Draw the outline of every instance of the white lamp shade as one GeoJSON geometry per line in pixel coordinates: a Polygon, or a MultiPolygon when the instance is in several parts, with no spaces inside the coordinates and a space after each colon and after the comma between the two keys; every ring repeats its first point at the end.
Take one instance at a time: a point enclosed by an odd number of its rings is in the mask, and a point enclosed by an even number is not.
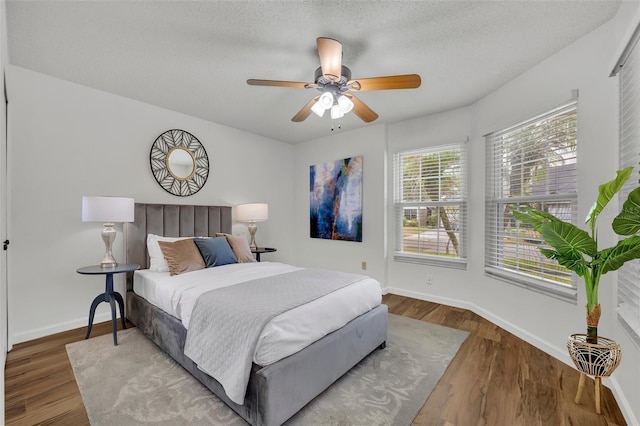
{"type": "Polygon", "coordinates": [[[351,99],[344,95],[342,95],[338,98],[338,102],[340,109],[344,115],[345,114],[349,113],[352,109],[354,105],[351,99]]]}
{"type": "Polygon", "coordinates": [[[333,95],[329,92],[324,92],[320,97],[317,102],[321,106],[326,109],[330,109],[334,102],[334,100],[333,95]]]}
{"type": "Polygon", "coordinates": [[[325,111],[325,108],[321,106],[319,102],[316,102],[311,108],[312,112],[314,112],[317,116],[322,117],[325,111]]]}
{"type": "Polygon", "coordinates": [[[268,218],[268,204],[264,203],[249,203],[247,204],[241,204],[236,206],[236,217],[237,221],[244,222],[255,222],[266,221],[268,218]]]}
{"type": "Polygon", "coordinates": [[[134,222],[134,198],[112,197],[88,196],[82,196],[82,222],[100,222],[104,223],[127,222],[134,222]]]}
{"type": "Polygon", "coordinates": [[[331,108],[331,117],[332,119],[336,119],[340,118],[344,116],[344,114],[341,110],[339,105],[338,104],[334,104],[331,108]]]}

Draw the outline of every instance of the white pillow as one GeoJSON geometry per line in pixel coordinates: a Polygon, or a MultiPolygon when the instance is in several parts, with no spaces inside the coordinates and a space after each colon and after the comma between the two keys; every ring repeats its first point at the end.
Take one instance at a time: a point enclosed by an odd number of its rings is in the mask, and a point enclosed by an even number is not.
{"type": "Polygon", "coordinates": [[[174,242],[180,240],[188,239],[194,237],[165,237],[152,234],[148,234],[147,239],[147,247],[150,260],[149,270],[159,272],[169,272],[169,266],[157,241],[174,242]]]}

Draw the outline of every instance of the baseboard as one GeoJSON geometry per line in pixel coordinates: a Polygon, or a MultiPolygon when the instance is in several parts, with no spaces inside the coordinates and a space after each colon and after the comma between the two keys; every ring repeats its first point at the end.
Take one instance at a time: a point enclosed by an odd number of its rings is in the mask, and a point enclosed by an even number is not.
{"type": "MultiPolygon", "coordinates": [[[[55,324],[50,326],[34,329],[19,333],[17,333],[10,337],[12,345],[28,341],[77,328],[83,327],[87,327],[88,318],[85,317],[74,320],[55,324]]],[[[99,314],[95,315],[93,323],[95,324],[107,321],[111,321],[111,312],[99,314]]]]}
{"type": "MultiPolygon", "coordinates": [[[[543,339],[540,338],[504,319],[470,302],[424,293],[405,290],[392,287],[387,287],[383,290],[383,294],[390,293],[413,298],[469,310],[504,329],[536,347],[551,356],[573,368],[575,367],[568,354],[565,347],[560,348],[543,339]]],[[[608,382],[617,402],[628,425],[640,425],[633,412],[632,407],[622,391],[615,377],[604,378],[605,383],[608,382]]]]}
{"type": "Polygon", "coordinates": [[[561,349],[547,341],[501,318],[479,306],[469,302],[418,292],[408,291],[396,288],[388,288],[388,292],[395,294],[456,307],[469,310],[473,312],[524,340],[530,343],[557,359],[568,365],[573,366],[572,362],[564,347],[561,349]]]}
{"type": "Polygon", "coordinates": [[[620,387],[618,382],[615,377],[610,377],[609,381],[611,385],[610,387],[628,425],[640,425],[640,421],[635,416],[632,406],[629,401],[625,396],[620,387]]]}

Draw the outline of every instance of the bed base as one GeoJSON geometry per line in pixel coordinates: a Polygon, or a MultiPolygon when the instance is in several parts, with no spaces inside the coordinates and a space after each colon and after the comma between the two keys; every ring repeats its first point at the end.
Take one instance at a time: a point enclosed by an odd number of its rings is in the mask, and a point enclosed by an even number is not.
{"type": "Polygon", "coordinates": [[[178,319],[161,310],[133,292],[128,290],[126,300],[126,310],[127,318],[164,351],[251,425],[269,426],[282,424],[349,370],[378,347],[385,348],[387,336],[388,310],[386,305],[381,305],[358,317],[341,328],[319,340],[299,352],[266,367],[253,365],[244,404],[239,406],[227,397],[222,387],[215,379],[199,370],[193,361],[184,355],[184,346],[186,338],[186,330],[178,319]]]}

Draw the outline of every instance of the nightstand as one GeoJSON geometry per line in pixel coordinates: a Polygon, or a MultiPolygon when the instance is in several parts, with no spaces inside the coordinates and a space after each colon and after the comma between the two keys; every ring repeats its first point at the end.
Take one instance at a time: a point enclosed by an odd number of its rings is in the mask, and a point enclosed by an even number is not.
{"type": "Polygon", "coordinates": [[[275,248],[261,247],[257,247],[255,248],[251,248],[251,252],[255,254],[256,256],[256,261],[259,262],[261,261],[260,256],[263,253],[270,253],[275,252],[278,250],[275,248]]]}
{"type": "Polygon", "coordinates": [[[115,305],[117,301],[119,306],[123,329],[126,329],[124,307],[124,302],[121,294],[113,290],[113,274],[131,272],[139,269],[139,265],[135,264],[121,264],[114,267],[102,267],[98,265],[89,266],[77,269],[77,273],[85,275],[106,275],[106,281],[105,292],[97,296],[93,301],[90,310],[88,324],[88,328],[85,339],[88,339],[91,332],[96,308],[102,302],[108,302],[111,307],[114,345],[117,345],[117,321],[115,305]]]}

